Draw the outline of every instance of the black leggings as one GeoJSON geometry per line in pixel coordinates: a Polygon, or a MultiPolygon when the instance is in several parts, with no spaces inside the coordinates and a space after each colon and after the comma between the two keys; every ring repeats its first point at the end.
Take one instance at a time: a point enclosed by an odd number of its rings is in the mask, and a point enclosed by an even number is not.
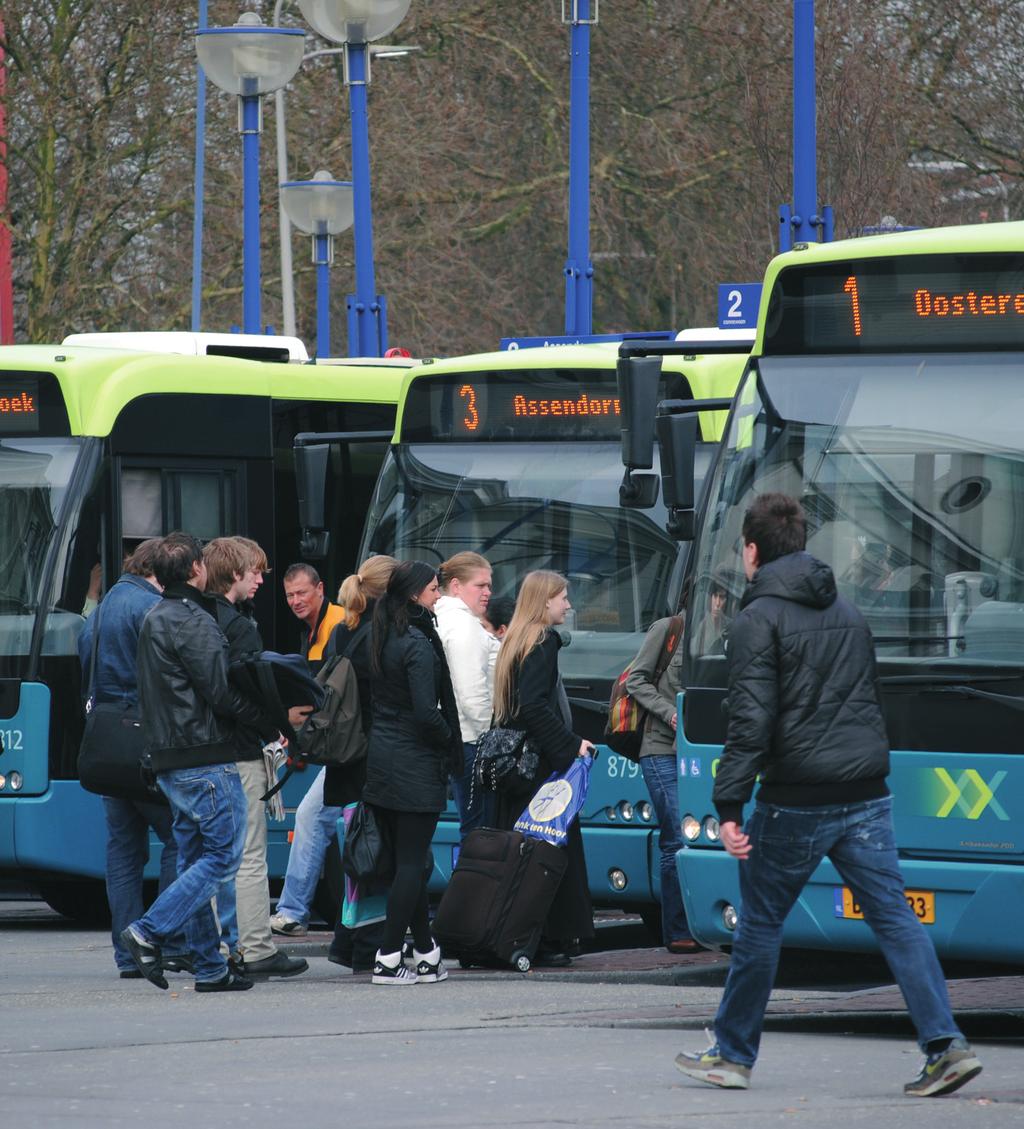
{"type": "Polygon", "coordinates": [[[407,928],[411,928],[415,947],[421,953],[429,952],[433,945],[429,922],[427,887],[429,872],[426,865],[430,845],[438,820],[438,812],[409,812],[377,808],[388,829],[395,856],[395,875],[388,895],[386,920],[380,950],[384,954],[392,954],[402,948],[407,928]]]}

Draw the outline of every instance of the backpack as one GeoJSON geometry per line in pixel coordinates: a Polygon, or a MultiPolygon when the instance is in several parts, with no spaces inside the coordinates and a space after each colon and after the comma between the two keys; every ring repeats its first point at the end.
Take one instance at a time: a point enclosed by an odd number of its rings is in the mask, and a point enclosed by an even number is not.
{"type": "MultiPolygon", "coordinates": [[[[634,762],[639,762],[644,728],[648,713],[626,689],[626,682],[636,663],[635,657],[618,677],[613,686],[609,703],[608,721],[605,728],[603,741],[612,751],[634,762]]],[[[656,686],[669,665],[683,630],[684,620],[682,616],[673,616],[670,620],[663,648],[654,669],[652,681],[656,686]]]]}
{"type": "Polygon", "coordinates": [[[366,634],[357,632],[343,655],[328,660],[317,674],[316,681],[325,691],[323,704],[306,718],[296,735],[296,747],[292,753],[292,760],[320,766],[340,766],[365,758],[368,742],[363,726],[357,676],[349,655],[366,634]]]}

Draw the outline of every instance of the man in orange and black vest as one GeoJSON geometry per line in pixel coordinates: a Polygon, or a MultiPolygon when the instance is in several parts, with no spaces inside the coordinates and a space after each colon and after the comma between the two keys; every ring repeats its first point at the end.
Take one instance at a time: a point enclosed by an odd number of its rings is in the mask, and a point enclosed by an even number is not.
{"type": "Polygon", "coordinates": [[[283,582],[286,600],[293,614],[307,626],[300,650],[309,663],[314,675],[323,662],[324,649],[333,630],[344,618],[344,608],[325,599],[324,585],[316,569],[309,564],[298,563],[289,566],[284,575],[283,582]]]}
{"type": "MultiPolygon", "coordinates": [[[[283,890],[270,924],[274,934],[291,937],[306,935],[312,901],[323,865],[325,853],[337,835],[337,821],[341,816],[343,808],[323,804],[325,769],[320,768],[295,812],[295,826],[283,890]]],[[[284,574],[283,582],[286,599],[291,610],[305,625],[301,650],[314,674],[323,665],[325,646],[335,626],[344,620],[344,608],[326,600],[323,583],[316,569],[304,563],[290,565],[284,574]]],[[[298,729],[310,707],[294,707],[288,714],[293,728],[298,729]]]]}

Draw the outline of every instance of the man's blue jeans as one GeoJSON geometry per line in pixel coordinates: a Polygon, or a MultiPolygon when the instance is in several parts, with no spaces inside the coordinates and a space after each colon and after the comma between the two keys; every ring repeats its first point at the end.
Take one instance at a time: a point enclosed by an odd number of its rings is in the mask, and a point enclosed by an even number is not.
{"type": "Polygon", "coordinates": [[[951,1012],[945,980],[930,938],[905,900],[892,823],[892,798],[888,797],[854,804],[796,809],[758,803],[746,827],[752,846],[750,857],[738,863],[742,901],[726,986],[714,1025],[721,1056],[732,1062],[752,1067],[757,1055],[764,1013],[775,978],[784,920],[819,862],[828,856],[857,900],[878,941],[906,1003],[922,1049],[933,1040],[961,1037],[951,1012]]]}
{"type": "Polygon", "coordinates": [[[146,939],[163,945],[184,926],[197,981],[221,980],[228,968],[219,948],[220,936],[211,902],[223,883],[236,873],[242,856],[246,825],[246,798],[234,763],[166,771],[157,775],[158,784],[172,805],[174,834],[179,854],[179,877],[163,892],[135,926],[146,939]]]}
{"type": "Polygon", "coordinates": [[[681,832],[678,799],[677,761],[675,755],[654,754],[641,757],[640,764],[645,783],[652,800],[659,823],[660,885],[663,942],[667,945],[672,941],[690,939],[691,935],[687,922],[679,881],[675,855],[683,846],[681,832]]]}
{"type": "Polygon", "coordinates": [[[477,747],[475,743],[463,743],[464,757],[462,776],[450,778],[460,820],[460,842],[470,831],[493,824],[494,820],[490,802],[491,794],[479,787],[473,788],[473,771],[476,758],[477,747]]]}
{"type": "Polygon", "coordinates": [[[294,832],[284,884],[275,912],[289,920],[307,924],[310,916],[310,907],[323,866],[327,847],[337,836],[337,821],[342,815],[342,806],[324,806],[324,785],[325,769],[321,768],[296,810],[294,832]]]}
{"type": "MultiPolygon", "coordinates": [[[[121,798],[102,797],[108,834],[106,852],[106,891],[112,919],[112,937],[116,967],[122,971],[135,969],[132,958],[120,939],[120,932],[144,913],[143,886],[143,871],[149,857],[150,827],[155,832],[162,844],[158,890],[163,891],[174,881],[177,873],[177,848],[172,831],[172,815],[169,808],[159,803],[138,802],[121,798]]],[[[168,952],[177,954],[186,952],[185,936],[180,933],[168,943],[168,952]]]]}

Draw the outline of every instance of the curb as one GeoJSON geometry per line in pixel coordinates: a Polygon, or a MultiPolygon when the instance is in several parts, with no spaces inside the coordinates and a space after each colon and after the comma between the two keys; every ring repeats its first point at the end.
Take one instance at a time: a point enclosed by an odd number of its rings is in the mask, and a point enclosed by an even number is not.
{"type": "MultiPolygon", "coordinates": [[[[728,962],[705,963],[707,962],[659,968],[637,969],[592,969],[580,968],[574,971],[551,969],[533,969],[524,975],[533,980],[542,980],[547,982],[629,984],[716,986],[723,984],[728,962]]],[[[330,942],[326,940],[289,939],[275,935],[278,949],[291,957],[326,958],[330,942]]],[[[450,978],[455,981],[521,981],[525,976],[510,969],[483,969],[463,970],[453,962],[449,962],[450,978]]]]}

